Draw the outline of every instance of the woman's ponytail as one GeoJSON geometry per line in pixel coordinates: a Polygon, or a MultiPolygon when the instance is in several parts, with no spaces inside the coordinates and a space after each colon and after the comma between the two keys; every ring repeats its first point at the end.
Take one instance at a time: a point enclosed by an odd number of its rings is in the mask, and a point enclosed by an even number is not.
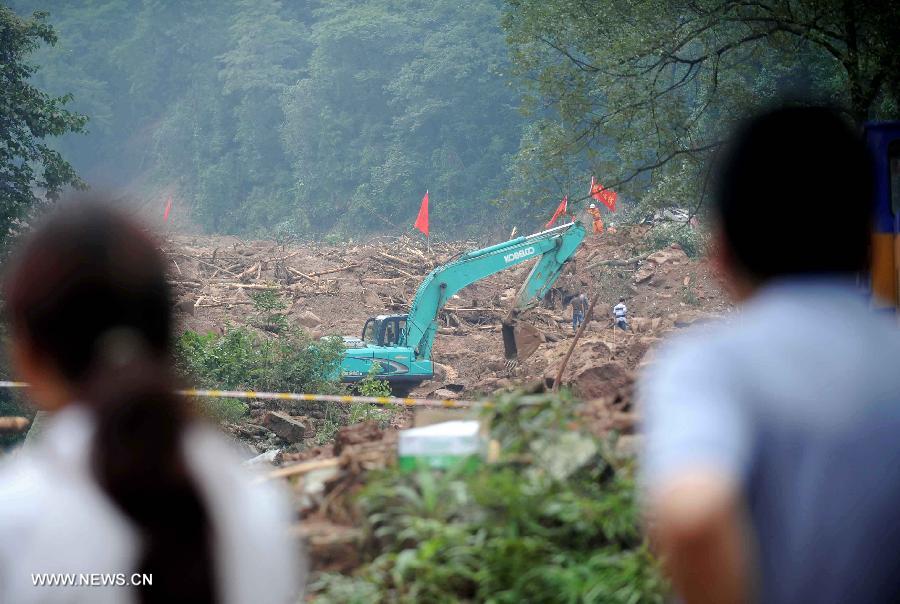
{"type": "Polygon", "coordinates": [[[153,358],[135,335],[124,331],[113,331],[102,340],[103,361],[91,376],[91,385],[85,395],[96,411],[97,425],[92,454],[93,466],[99,485],[142,534],[142,547],[134,572],[152,576],[152,587],[141,587],[140,602],[177,602],[215,602],[214,561],[212,557],[213,530],[205,506],[183,457],[181,443],[189,419],[185,402],[175,392],[175,381],[165,360],[153,358]]]}

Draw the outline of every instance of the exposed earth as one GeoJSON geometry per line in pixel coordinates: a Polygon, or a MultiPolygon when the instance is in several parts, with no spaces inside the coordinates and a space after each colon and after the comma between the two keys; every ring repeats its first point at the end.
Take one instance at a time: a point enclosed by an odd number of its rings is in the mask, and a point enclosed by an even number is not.
{"type": "MultiPolygon", "coordinates": [[[[684,326],[731,311],[707,260],[688,257],[677,244],[653,251],[646,236],[653,225],[625,226],[597,237],[589,235],[548,299],[522,317],[520,348],[533,351],[512,374],[506,369],[501,334],[501,320],[530,269],[530,263],[502,272],[462,290],[440,314],[441,327],[434,346],[435,379],[415,388],[412,397],[477,399],[503,389],[541,390],[552,387],[560,364],[572,344],[571,307],[562,302],[580,291],[598,298],[593,317],[572,353],[561,381],[582,400],[580,412],[590,430],[600,435],[615,431],[621,453],[631,454],[640,443],[634,434],[637,416],[632,404],[634,373],[662,338],[684,326]],[[627,300],[632,333],[612,329],[611,309],[621,296],[627,300]]],[[[182,329],[221,333],[231,325],[258,329],[251,291],[274,291],[282,297],[288,322],[317,335],[359,335],[366,318],[379,314],[404,312],[426,272],[458,253],[483,247],[474,241],[432,244],[408,238],[381,238],[362,243],[326,244],[243,241],[234,237],[171,235],[163,246],[172,263],[171,277],[178,295],[177,312],[182,329]]],[[[310,543],[318,569],[347,570],[358,562],[359,524],[347,497],[358,489],[367,470],[394,463],[397,429],[468,412],[398,410],[371,421],[344,426],[325,442],[320,436],[335,409],[327,404],[253,400],[245,420],[224,426],[243,443],[249,457],[272,478],[286,478],[292,483],[301,524],[297,529],[310,543]]],[[[276,337],[262,328],[265,337],[276,337]]]]}
{"type": "MultiPolygon", "coordinates": [[[[656,337],[705,316],[724,313],[729,309],[705,260],[691,259],[675,246],[648,255],[644,237],[649,226],[633,226],[597,237],[589,236],[566,271],[558,280],[551,300],[526,314],[520,322],[536,327],[542,341],[533,355],[522,363],[514,376],[507,375],[499,324],[532,265],[524,264],[464,288],[439,316],[442,326],[435,342],[433,357],[438,367],[434,381],[423,383],[412,396],[425,396],[449,385],[450,393],[469,398],[507,386],[542,378],[563,355],[571,337],[571,306],[563,307],[562,300],[576,293],[599,294],[595,315],[571,362],[574,368],[579,358],[602,342],[608,347],[607,358],[633,368],[656,337]],[[609,313],[619,297],[625,297],[634,334],[613,334],[609,313]]],[[[328,334],[359,335],[366,318],[377,314],[404,312],[426,272],[460,252],[481,247],[472,241],[434,245],[430,251],[422,241],[380,238],[366,243],[337,245],[315,244],[279,245],[272,241],[245,242],[233,237],[206,237],[175,235],[165,245],[173,264],[172,278],[179,296],[178,312],[183,329],[221,332],[229,326],[252,326],[253,306],[249,293],[268,288],[284,296],[288,321],[318,336],[328,334]]],[[[570,369],[565,379],[575,377],[570,369]]]]}

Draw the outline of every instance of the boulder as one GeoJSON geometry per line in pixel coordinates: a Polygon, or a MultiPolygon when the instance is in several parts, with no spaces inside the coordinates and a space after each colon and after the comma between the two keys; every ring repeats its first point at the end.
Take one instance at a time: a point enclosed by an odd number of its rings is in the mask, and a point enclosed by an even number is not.
{"type": "Polygon", "coordinates": [[[629,388],[633,381],[633,374],[620,362],[612,361],[599,364],[581,371],[571,381],[579,396],[584,399],[592,399],[612,397],[629,388]]]}
{"type": "Polygon", "coordinates": [[[306,417],[300,416],[292,416],[283,412],[273,411],[275,412],[268,412],[264,417],[262,422],[265,427],[282,439],[290,443],[302,442],[305,438],[309,438],[315,436],[315,431],[311,424],[306,417]]]}
{"type": "Polygon", "coordinates": [[[633,333],[646,333],[651,331],[653,322],[652,318],[642,317],[630,317],[628,323],[633,333]]]}
{"type": "Polygon", "coordinates": [[[301,325],[310,329],[315,328],[321,325],[322,321],[319,317],[310,311],[306,310],[299,315],[296,321],[301,325]]]}
{"type": "MultiPolygon", "coordinates": [[[[603,340],[601,334],[592,334],[584,336],[580,339],[566,367],[563,382],[567,382],[566,376],[576,375],[585,370],[609,359],[611,352],[610,346],[603,340]]],[[[559,368],[560,364],[571,342],[565,342],[553,349],[545,352],[544,356],[547,360],[547,368],[544,373],[544,381],[548,386],[552,386],[559,368]]]]}
{"type": "Polygon", "coordinates": [[[647,263],[643,265],[635,272],[633,277],[634,283],[639,284],[647,281],[653,277],[654,273],[654,269],[655,265],[651,263],[647,263]]]}
{"type": "Polygon", "coordinates": [[[667,263],[675,263],[685,261],[688,259],[686,253],[676,243],[664,249],[655,252],[647,257],[647,261],[655,265],[659,265],[667,263]]]}

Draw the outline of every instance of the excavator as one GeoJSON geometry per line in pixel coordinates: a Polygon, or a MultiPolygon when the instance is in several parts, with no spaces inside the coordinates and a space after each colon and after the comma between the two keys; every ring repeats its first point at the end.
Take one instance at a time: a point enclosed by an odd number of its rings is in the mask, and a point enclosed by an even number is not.
{"type": "Polygon", "coordinates": [[[535,306],[548,292],[585,237],[586,231],[580,222],[575,221],[534,234],[515,238],[495,245],[465,253],[432,270],[420,285],[407,314],[379,315],[366,320],[360,338],[344,336],[345,351],[341,366],[341,381],[349,383],[357,382],[370,375],[388,381],[395,393],[406,392],[420,383],[433,377],[432,347],[438,327],[437,319],[440,311],[454,294],[465,287],[490,276],[528,261],[538,259],[518,293],[511,308],[501,324],[507,366],[514,367],[518,356],[515,334],[515,323],[521,313],[535,306]]]}

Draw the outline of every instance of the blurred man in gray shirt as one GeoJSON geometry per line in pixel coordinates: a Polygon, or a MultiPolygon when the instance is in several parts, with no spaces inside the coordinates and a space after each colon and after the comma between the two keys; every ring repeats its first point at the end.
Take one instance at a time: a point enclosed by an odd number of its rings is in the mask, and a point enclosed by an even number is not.
{"type": "Polygon", "coordinates": [[[676,591],[687,603],[886,602],[900,599],[900,341],[893,319],[875,314],[855,284],[855,276],[866,268],[872,210],[871,169],[862,141],[840,116],[823,109],[780,109],[751,120],[737,134],[722,158],[714,212],[717,219],[715,258],[742,309],[730,322],[699,328],[667,344],[638,384],[647,438],[641,465],[649,531],[676,591]]]}

